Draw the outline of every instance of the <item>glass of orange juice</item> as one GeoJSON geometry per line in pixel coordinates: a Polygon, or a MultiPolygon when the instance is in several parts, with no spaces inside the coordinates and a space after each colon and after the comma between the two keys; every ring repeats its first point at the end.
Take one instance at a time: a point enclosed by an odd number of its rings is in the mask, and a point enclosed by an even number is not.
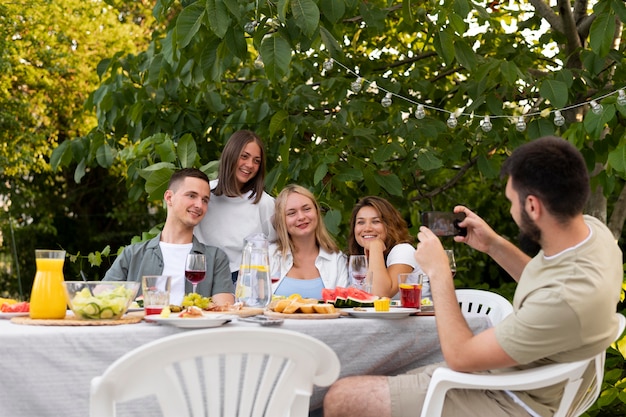
{"type": "Polygon", "coordinates": [[[400,295],[400,299],[402,307],[419,309],[421,306],[421,295],[423,275],[418,273],[413,272],[411,273],[402,273],[398,274],[398,280],[400,295]]]}

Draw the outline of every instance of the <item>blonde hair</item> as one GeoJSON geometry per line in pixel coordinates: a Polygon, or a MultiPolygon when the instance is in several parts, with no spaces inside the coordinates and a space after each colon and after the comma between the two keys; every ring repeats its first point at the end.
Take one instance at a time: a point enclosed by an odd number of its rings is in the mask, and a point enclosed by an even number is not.
{"type": "Polygon", "coordinates": [[[319,204],[312,193],[304,187],[294,184],[288,185],[280,192],[275,201],[275,212],[273,222],[277,237],[276,242],[278,251],[285,257],[288,249],[291,253],[294,253],[294,248],[292,240],[287,231],[285,209],[288,197],[292,194],[299,194],[311,200],[315,208],[318,218],[317,226],[315,232],[316,244],[327,252],[334,253],[339,252],[338,246],[326,228],[321,213],[321,209],[319,204]]]}

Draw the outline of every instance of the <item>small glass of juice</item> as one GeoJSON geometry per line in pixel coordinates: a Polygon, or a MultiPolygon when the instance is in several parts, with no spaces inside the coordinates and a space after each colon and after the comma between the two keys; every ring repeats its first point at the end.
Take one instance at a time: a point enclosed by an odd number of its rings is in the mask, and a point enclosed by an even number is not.
{"type": "Polygon", "coordinates": [[[414,273],[398,273],[398,279],[400,295],[400,299],[402,307],[420,309],[421,305],[421,295],[423,276],[422,274],[414,273]]]}

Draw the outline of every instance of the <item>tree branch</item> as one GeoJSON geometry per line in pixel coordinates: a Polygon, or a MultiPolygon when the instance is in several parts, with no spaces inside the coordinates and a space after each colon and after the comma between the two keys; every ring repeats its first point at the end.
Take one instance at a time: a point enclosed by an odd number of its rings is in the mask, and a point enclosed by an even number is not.
{"type": "Polygon", "coordinates": [[[615,204],[608,223],[608,226],[616,240],[619,239],[621,235],[622,230],[624,223],[626,220],[626,186],[624,186],[621,191],[619,196],[615,204]]]}
{"type": "Polygon", "coordinates": [[[456,174],[448,181],[439,187],[436,188],[427,193],[421,194],[412,198],[411,201],[418,201],[424,199],[431,199],[435,196],[453,187],[464,175],[468,170],[476,164],[478,156],[473,156],[466,164],[462,166],[456,174]]]}
{"type": "Polygon", "coordinates": [[[537,14],[548,22],[552,28],[552,29],[561,33],[564,33],[563,23],[559,17],[550,7],[547,3],[542,0],[528,0],[534,7],[537,14]]]}

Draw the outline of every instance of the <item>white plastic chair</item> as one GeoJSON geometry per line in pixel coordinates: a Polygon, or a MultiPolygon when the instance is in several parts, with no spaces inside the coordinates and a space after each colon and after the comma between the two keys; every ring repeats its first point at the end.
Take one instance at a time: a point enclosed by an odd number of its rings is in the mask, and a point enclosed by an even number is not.
{"type": "Polygon", "coordinates": [[[339,359],[333,350],[324,343],[310,336],[288,330],[245,327],[196,330],[161,338],[139,347],[116,360],[101,376],[93,378],[91,384],[90,417],[114,417],[117,403],[155,395],[164,417],[231,416],[303,417],[308,415],[313,385],[328,386],[338,378],[340,369],[339,359]]]}
{"type": "Polygon", "coordinates": [[[472,315],[485,315],[489,317],[493,325],[499,322],[509,314],[513,312],[513,306],[507,299],[496,293],[484,290],[468,289],[459,289],[455,291],[456,296],[462,311],[465,316],[472,315]]]}
{"type": "MultiPolygon", "coordinates": [[[[446,368],[438,368],[433,374],[427,393],[420,417],[433,417],[441,415],[446,394],[449,389],[478,389],[522,391],[547,387],[563,381],[567,381],[560,404],[553,417],[574,417],[579,416],[591,406],[599,396],[604,374],[605,351],[603,351],[592,358],[568,363],[551,364],[531,369],[493,374],[478,374],[457,372],[446,368]],[[590,362],[594,364],[595,374],[591,383],[579,400],[575,402],[577,394],[582,382],[582,377],[590,362]]],[[[615,341],[620,338],[626,325],[626,318],[617,312],[620,325],[615,341]]]]}

